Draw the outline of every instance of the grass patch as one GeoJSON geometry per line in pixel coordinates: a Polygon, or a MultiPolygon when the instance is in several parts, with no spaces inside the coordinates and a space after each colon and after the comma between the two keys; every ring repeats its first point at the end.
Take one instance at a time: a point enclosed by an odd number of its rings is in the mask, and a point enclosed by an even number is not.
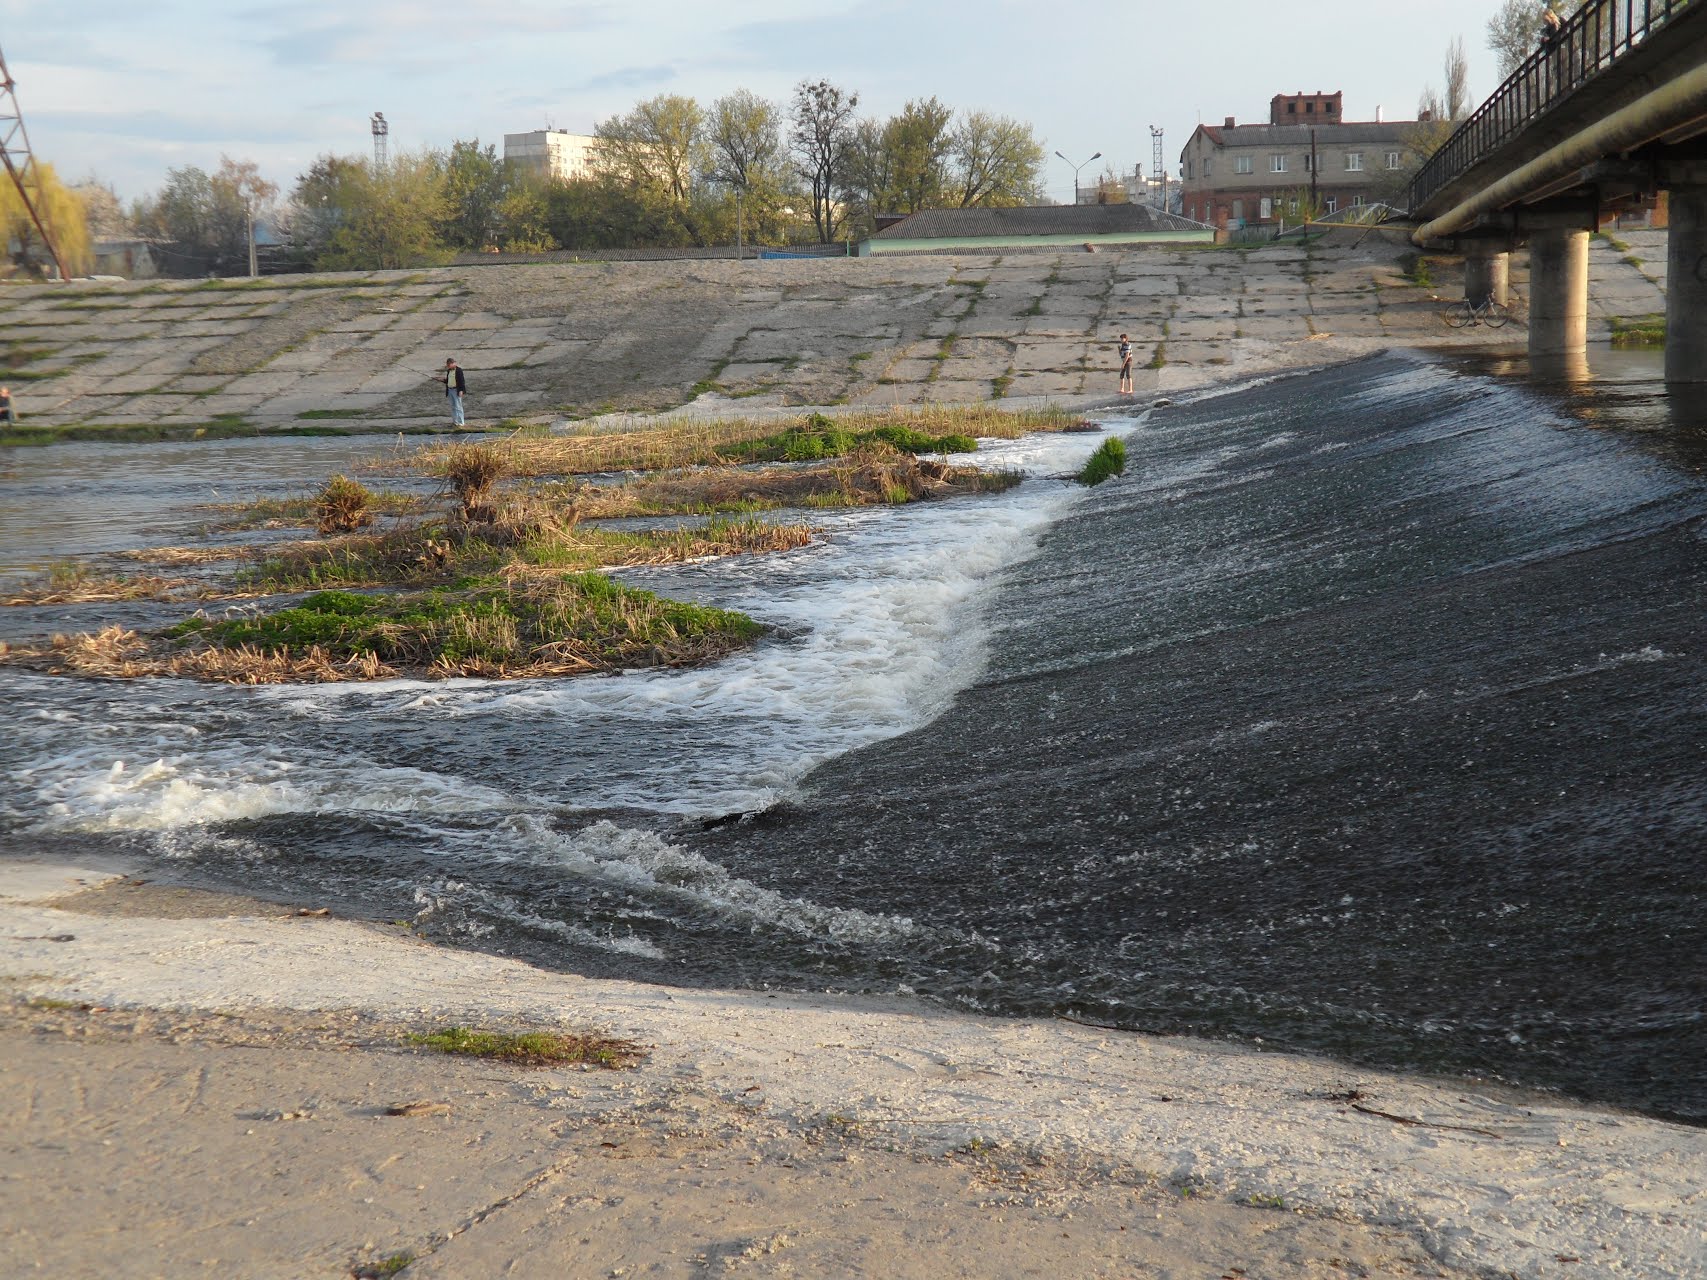
{"type": "Polygon", "coordinates": [[[587,1063],[612,1069],[633,1066],[642,1056],[639,1047],[631,1042],[612,1038],[553,1032],[508,1033],[483,1031],[453,1026],[437,1032],[409,1035],[406,1042],[439,1052],[497,1060],[517,1065],[535,1067],[587,1063]]]}
{"type": "Polygon", "coordinates": [[[533,569],[580,571],[610,567],[673,563],[702,557],[792,549],[810,542],[812,530],[804,525],[771,525],[755,521],[718,521],[696,529],[617,531],[577,527],[578,513],[554,508],[536,499],[504,508],[491,523],[474,525],[430,522],[379,534],[357,534],[325,543],[298,544],[238,574],[237,587],[251,595],[329,587],[426,586],[494,575],[525,579],[533,569]]]}
{"type": "MultiPolygon", "coordinates": [[[[1051,407],[1007,413],[990,403],[958,406],[902,406],[840,415],[801,417],[779,431],[777,419],[690,419],[629,431],[588,431],[581,434],[502,440],[487,446],[504,454],[508,475],[519,478],[592,474],[632,470],[656,471],[748,461],[783,460],[782,442],[792,433],[809,434],[829,422],[835,431],[846,433],[852,444],[876,438],[879,428],[900,427],[937,440],[950,435],[1012,439],[1029,432],[1074,430],[1080,418],[1066,409],[1051,407]],[[756,446],[768,440],[772,453],[756,446]]],[[[376,460],[371,469],[444,476],[449,446],[432,444],[408,457],[376,460]]]]}
{"type": "Polygon", "coordinates": [[[595,486],[566,483],[549,487],[545,493],[572,506],[583,520],[680,514],[731,514],[790,508],[840,508],[921,500],[966,493],[1000,491],[1017,482],[1019,475],[922,460],[880,442],[853,450],[847,456],[818,464],[757,469],[732,466],[688,469],[646,476],[621,485],[595,486]]]}
{"type": "Polygon", "coordinates": [[[1611,335],[1611,346],[1619,348],[1635,348],[1664,347],[1666,340],[1667,328],[1665,315],[1661,312],[1634,317],[1614,317],[1610,319],[1611,335]]]}
{"type": "Polygon", "coordinates": [[[10,651],[6,660],[54,673],[117,678],[167,676],[246,684],[384,679],[397,676],[519,678],[686,664],[718,657],[753,642],[764,628],[743,614],[659,598],[592,572],[515,581],[487,579],[461,589],[373,597],[340,591],[316,592],[290,608],[235,618],[193,618],[150,636],[113,627],[92,635],[58,636],[47,646],[10,651]]]}
{"type": "Polygon", "coordinates": [[[1126,466],[1126,453],[1123,441],[1116,437],[1111,437],[1103,442],[1087,461],[1077,477],[1079,482],[1088,486],[1094,486],[1114,476],[1123,474],[1126,466]]]}
{"type": "Polygon", "coordinates": [[[295,416],[300,420],[328,420],[361,418],[369,415],[368,411],[361,409],[319,409],[300,412],[295,416]]]}
{"type": "Polygon", "coordinates": [[[1166,365],[1166,341],[1158,341],[1152,356],[1145,367],[1157,371],[1166,365]]]}
{"type": "Polygon", "coordinates": [[[0,602],[6,606],[77,603],[94,603],[139,600],[168,600],[180,598],[192,585],[187,579],[162,577],[150,574],[115,574],[103,573],[72,561],[64,561],[51,566],[47,572],[31,582],[26,583],[0,602]]]}
{"type": "Polygon", "coordinates": [[[785,461],[800,462],[845,456],[861,448],[881,444],[904,453],[968,453],[976,450],[976,439],[959,433],[936,436],[902,424],[883,425],[863,430],[847,430],[824,414],[813,414],[784,432],[731,446],[724,451],[735,461],[750,462],[785,461]]]}

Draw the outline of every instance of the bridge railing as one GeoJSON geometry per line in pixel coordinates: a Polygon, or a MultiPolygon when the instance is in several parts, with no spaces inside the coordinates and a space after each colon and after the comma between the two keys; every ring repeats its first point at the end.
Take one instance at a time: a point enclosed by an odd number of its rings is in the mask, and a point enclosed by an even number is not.
{"type": "Polygon", "coordinates": [[[1408,187],[1408,208],[1414,212],[1422,207],[1433,195],[1489,153],[1508,142],[1590,78],[1631,51],[1690,4],[1691,0],[1590,0],[1547,40],[1424,162],[1408,187]]]}

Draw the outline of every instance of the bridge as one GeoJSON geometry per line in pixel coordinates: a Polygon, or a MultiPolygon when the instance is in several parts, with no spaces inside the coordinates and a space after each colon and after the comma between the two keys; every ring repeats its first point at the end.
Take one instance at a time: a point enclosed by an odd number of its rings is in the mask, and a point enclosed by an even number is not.
{"type": "Polygon", "coordinates": [[[1506,299],[1510,251],[1526,242],[1530,249],[1530,349],[1532,356],[1578,356],[1586,349],[1589,239],[1605,218],[1623,209],[1652,207],[1661,190],[1669,194],[1666,373],[1670,382],[1707,382],[1707,4],[1697,0],[1591,0],[1497,89],[1424,164],[1410,184],[1407,208],[1420,225],[1412,236],[1418,244],[1452,245],[1466,252],[1466,297],[1506,299]]]}

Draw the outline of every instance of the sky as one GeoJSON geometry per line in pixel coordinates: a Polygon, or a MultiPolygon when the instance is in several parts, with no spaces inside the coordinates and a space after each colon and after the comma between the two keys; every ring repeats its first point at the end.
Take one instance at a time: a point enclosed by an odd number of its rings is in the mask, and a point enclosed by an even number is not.
{"type": "Polygon", "coordinates": [[[741,87],[785,104],[800,81],[826,79],[859,95],[860,114],[884,118],[912,99],[933,96],[952,108],[988,110],[1029,122],[1050,155],[1044,182],[1052,199],[1070,199],[1075,164],[1087,183],[1111,161],[1119,171],[1151,170],[1152,126],[1162,129],[1169,172],[1197,123],[1265,122],[1273,94],[1342,90],[1347,120],[1411,118],[1423,88],[1440,85],[1448,41],[1463,36],[1475,101],[1497,86],[1484,28],[1496,0],[1437,0],[1427,7],[1387,0],[1319,0],[1298,6],[1251,0],[1188,3],[986,0],[978,4],[921,0],[693,0],[290,0],[0,0],[0,42],[35,154],[72,182],[95,176],[127,201],[156,192],[172,167],[217,168],[221,155],[254,162],[285,191],[319,154],[370,155],[370,115],[385,113],[393,153],[475,138],[502,146],[503,133],[554,127],[580,133],[658,93],[690,95],[705,103],[741,87]]]}

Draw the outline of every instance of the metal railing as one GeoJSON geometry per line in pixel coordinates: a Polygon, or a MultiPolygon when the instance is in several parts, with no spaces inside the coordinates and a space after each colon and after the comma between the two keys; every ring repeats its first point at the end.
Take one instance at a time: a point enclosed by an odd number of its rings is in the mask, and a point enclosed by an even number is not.
{"type": "Polygon", "coordinates": [[[1588,80],[1644,42],[1690,4],[1690,0],[1590,0],[1528,58],[1424,163],[1408,187],[1408,207],[1413,213],[1420,209],[1433,195],[1493,151],[1517,136],[1588,80]]]}

